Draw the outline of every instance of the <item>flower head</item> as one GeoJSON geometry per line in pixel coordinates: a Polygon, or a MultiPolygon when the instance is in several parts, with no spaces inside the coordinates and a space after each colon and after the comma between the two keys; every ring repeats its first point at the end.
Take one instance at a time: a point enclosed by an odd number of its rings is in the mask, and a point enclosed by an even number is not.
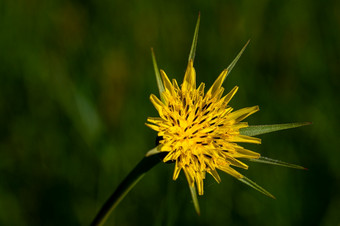
{"type": "Polygon", "coordinates": [[[246,159],[256,162],[270,164],[299,169],[305,169],[304,167],[265,157],[260,156],[260,154],[243,148],[239,143],[249,143],[260,144],[261,140],[252,136],[298,127],[311,124],[307,122],[250,126],[242,120],[259,110],[259,106],[248,107],[235,110],[228,104],[238,90],[237,85],[225,95],[222,85],[227,76],[236,64],[249,42],[243,48],[232,62],[218,77],[205,94],[205,86],[203,82],[196,88],[196,73],[193,65],[197,41],[200,18],[200,15],[197,22],[187,68],[184,76],[183,83],[179,86],[174,78],[171,82],[163,70],[158,71],[158,67],[153,52],[152,53],[157,82],[160,93],[160,99],[153,94],[149,97],[160,117],[148,117],[146,125],[157,132],[160,139],[159,145],[154,149],[148,152],[147,156],[161,152],[165,153],[164,162],[175,162],[175,167],[172,179],[176,180],[182,170],[186,176],[197,213],[200,213],[196,192],[196,186],[199,195],[203,195],[203,182],[208,172],[217,182],[221,181],[217,170],[224,171],[244,183],[270,197],[275,198],[269,192],[234,169],[236,167],[247,169],[247,165],[239,159],[246,159]]]}
{"type": "Polygon", "coordinates": [[[260,156],[260,154],[244,148],[237,143],[250,143],[261,144],[261,139],[252,137],[261,134],[298,127],[311,124],[307,122],[250,126],[242,120],[259,110],[258,106],[244,108],[234,111],[229,103],[238,90],[237,86],[224,96],[223,82],[238,60],[245,49],[249,41],[232,62],[219,76],[206,93],[204,91],[206,84],[202,83],[196,88],[196,73],[193,65],[197,41],[200,15],[197,22],[187,68],[181,86],[173,79],[171,83],[164,70],[159,71],[153,51],[152,55],[157,82],[160,94],[160,99],[152,94],[149,98],[159,113],[159,117],[148,117],[146,125],[158,132],[159,145],[150,151],[127,176],[103,206],[92,223],[92,225],[98,225],[103,223],[111,212],[144,174],[158,163],[162,158],[164,162],[175,162],[175,167],[173,175],[174,180],[178,179],[179,173],[183,170],[188,182],[196,212],[200,213],[196,190],[196,186],[199,195],[203,195],[203,181],[208,173],[212,175],[217,182],[221,181],[217,170],[223,171],[233,176],[244,183],[270,197],[275,198],[269,192],[235,170],[234,167],[248,169],[247,165],[240,161],[241,158],[261,163],[271,164],[299,169],[305,169],[304,167],[265,157],[260,156]]]}
{"type": "Polygon", "coordinates": [[[238,142],[254,143],[258,144],[262,142],[260,139],[240,134],[239,129],[248,126],[248,123],[241,121],[259,110],[258,106],[250,107],[234,111],[228,104],[239,88],[235,86],[229,93],[223,96],[224,90],[222,84],[227,75],[228,70],[224,70],[219,76],[208,91],[204,93],[205,84],[201,83],[197,89],[196,84],[196,74],[192,60],[190,60],[184,78],[183,83],[180,88],[175,79],[171,82],[163,70],[160,71],[164,87],[164,91],[161,93],[162,101],[152,94],[150,97],[151,101],[157,110],[160,117],[149,117],[147,125],[152,129],[158,132],[158,136],[162,138],[159,149],[162,152],[168,152],[163,161],[166,162],[171,161],[175,162],[175,167],[173,179],[176,180],[181,170],[183,170],[190,186],[196,184],[199,195],[203,195],[203,181],[208,173],[212,175],[218,183],[221,181],[217,169],[221,170],[239,179],[244,177],[231,166],[247,169],[249,167],[238,159],[241,158],[255,159],[261,157],[258,153],[245,149],[237,144],[238,142]]]}

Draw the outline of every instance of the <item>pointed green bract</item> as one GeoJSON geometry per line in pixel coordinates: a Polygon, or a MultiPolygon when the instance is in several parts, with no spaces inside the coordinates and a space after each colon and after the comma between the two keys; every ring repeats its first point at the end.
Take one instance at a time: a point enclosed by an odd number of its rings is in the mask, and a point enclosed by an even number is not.
{"type": "Polygon", "coordinates": [[[154,148],[150,150],[146,153],[145,157],[149,157],[153,155],[158,154],[161,152],[160,149],[160,145],[159,145],[154,148]]]}
{"type": "Polygon", "coordinates": [[[189,63],[191,59],[194,62],[195,55],[197,43],[198,38],[198,34],[200,21],[200,13],[199,13],[195,29],[194,36],[190,52],[188,60],[189,63]]]}
{"type": "Polygon", "coordinates": [[[163,91],[165,90],[161,78],[156,59],[153,48],[151,48],[151,52],[153,64],[156,78],[157,84],[159,90],[159,94],[162,101],[164,104],[164,101],[162,95],[163,91]]]}
{"type": "Polygon", "coordinates": [[[240,133],[240,134],[248,136],[254,136],[277,131],[289,129],[303,126],[312,124],[309,122],[302,122],[298,123],[291,123],[281,124],[265,125],[261,125],[251,126],[239,129],[240,133]]]}
{"type": "Polygon", "coordinates": [[[227,70],[227,74],[224,79],[223,81],[223,83],[225,79],[229,74],[232,70],[233,68],[236,64],[246,48],[250,41],[251,40],[248,40],[244,47],[241,50],[235,58],[225,70],[227,70]]]}
{"type": "Polygon", "coordinates": [[[243,178],[237,179],[244,183],[258,191],[274,199],[276,199],[273,195],[263,188],[248,178],[244,176],[243,178]]]}
{"type": "Polygon", "coordinates": [[[198,215],[200,215],[200,209],[198,200],[197,195],[196,189],[195,186],[190,186],[189,184],[190,191],[192,198],[195,210],[198,215]]]}
{"type": "Polygon", "coordinates": [[[298,169],[305,169],[307,168],[297,165],[288,163],[278,160],[273,159],[266,157],[261,156],[260,158],[256,159],[248,159],[251,161],[259,163],[262,163],[276,165],[286,167],[298,169]]]}

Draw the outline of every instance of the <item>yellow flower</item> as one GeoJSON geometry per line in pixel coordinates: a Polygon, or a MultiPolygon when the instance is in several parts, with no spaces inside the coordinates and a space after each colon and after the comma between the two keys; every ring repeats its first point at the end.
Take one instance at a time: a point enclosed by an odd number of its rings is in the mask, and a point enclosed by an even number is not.
{"type": "Polygon", "coordinates": [[[175,181],[182,169],[187,179],[196,212],[200,213],[196,190],[196,186],[199,195],[203,195],[203,181],[208,173],[212,175],[218,183],[221,181],[217,169],[232,175],[240,181],[270,197],[275,198],[269,192],[235,170],[233,166],[245,169],[249,167],[238,159],[242,158],[256,162],[300,169],[307,168],[262,156],[258,153],[248,150],[238,145],[238,143],[249,143],[260,144],[261,140],[253,136],[312,124],[308,122],[248,126],[243,120],[259,110],[259,106],[248,107],[234,111],[228,104],[238,90],[237,85],[229,93],[223,96],[224,89],[222,85],[227,76],[233,68],[250,41],[244,47],[228,67],[218,77],[208,91],[204,93],[205,86],[203,82],[196,88],[196,73],[193,65],[197,41],[200,19],[199,15],[189,56],[188,66],[181,87],[174,78],[171,83],[164,70],[159,71],[153,51],[152,55],[156,78],[160,94],[160,99],[152,94],[149,98],[159,113],[159,117],[148,117],[146,125],[158,132],[159,145],[146,153],[147,154],[127,176],[117,188],[102,207],[91,225],[100,225],[104,223],[111,212],[129,191],[142,177],[148,171],[163,159],[164,162],[175,162],[175,169],[173,175],[175,181]]]}
{"type": "Polygon", "coordinates": [[[208,91],[204,92],[205,86],[203,82],[196,88],[196,73],[193,65],[197,41],[200,19],[199,15],[197,22],[187,68],[182,85],[180,87],[175,79],[171,82],[163,70],[159,70],[152,50],[152,55],[155,72],[161,99],[152,94],[150,98],[160,117],[148,117],[146,125],[158,133],[159,145],[147,153],[146,158],[152,155],[162,153],[163,162],[175,162],[175,167],[173,175],[174,180],[178,179],[179,173],[183,170],[188,182],[195,208],[198,214],[200,213],[196,190],[196,186],[199,195],[204,195],[203,182],[208,172],[219,184],[221,180],[217,170],[224,171],[244,183],[271,198],[276,198],[263,188],[234,169],[234,167],[249,169],[240,159],[245,159],[255,162],[282,166],[299,169],[306,169],[301,166],[261,156],[257,153],[244,148],[237,143],[249,143],[260,144],[261,140],[252,136],[254,136],[281,130],[294,128],[311,124],[307,122],[250,126],[242,120],[259,110],[258,106],[244,108],[234,111],[228,104],[238,90],[237,85],[230,92],[223,96],[224,89],[222,84],[239,59],[249,42],[243,48],[231,63],[218,77],[208,91]]]}
{"type": "Polygon", "coordinates": [[[261,157],[258,153],[245,149],[236,143],[242,142],[260,144],[262,140],[249,136],[241,135],[238,129],[248,127],[248,123],[242,122],[245,118],[259,110],[258,106],[244,108],[239,110],[235,111],[228,104],[239,88],[235,86],[229,93],[223,96],[224,88],[221,86],[226,77],[228,70],[224,70],[219,76],[208,91],[204,94],[205,83],[201,83],[196,89],[196,73],[193,65],[193,61],[189,60],[183,83],[180,88],[174,78],[171,82],[163,70],[160,71],[165,91],[161,92],[162,101],[152,94],[149,98],[157,110],[160,117],[149,117],[146,125],[158,132],[158,136],[162,138],[160,142],[159,151],[168,153],[163,160],[165,162],[171,161],[175,162],[175,167],[173,179],[176,180],[181,170],[183,170],[191,187],[196,184],[199,195],[203,195],[203,181],[207,173],[211,174],[217,182],[221,182],[217,169],[221,170],[239,179],[244,177],[231,166],[247,169],[249,167],[238,159],[240,158],[255,159],[261,157]]]}

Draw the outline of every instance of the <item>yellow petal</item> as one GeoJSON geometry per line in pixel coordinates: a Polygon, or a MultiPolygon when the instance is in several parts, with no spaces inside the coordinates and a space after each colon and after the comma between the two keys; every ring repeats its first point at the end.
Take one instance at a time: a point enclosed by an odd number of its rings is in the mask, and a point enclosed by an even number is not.
{"type": "Polygon", "coordinates": [[[172,79],[172,82],[174,89],[179,90],[179,87],[177,81],[174,79],[172,79]]]}
{"type": "Polygon", "coordinates": [[[236,136],[231,136],[228,140],[228,141],[233,142],[239,142],[248,143],[261,144],[261,139],[254,137],[247,136],[243,135],[234,135],[236,136]]]}
{"type": "Polygon", "coordinates": [[[260,156],[260,154],[243,148],[235,148],[236,152],[233,156],[237,158],[241,158],[258,159],[260,156]]]}
{"type": "Polygon", "coordinates": [[[145,125],[152,129],[156,131],[160,131],[160,130],[159,126],[147,123],[145,123],[145,125]]]}
{"type": "Polygon", "coordinates": [[[203,195],[204,191],[203,190],[203,180],[202,176],[200,172],[196,172],[195,175],[195,179],[197,187],[198,193],[199,195],[203,195]]]}
{"type": "Polygon", "coordinates": [[[223,94],[224,90],[223,86],[222,88],[221,86],[216,96],[216,99],[219,100],[220,100],[223,94]]]}
{"type": "Polygon", "coordinates": [[[243,175],[238,172],[229,166],[217,166],[217,168],[223,171],[236,178],[239,179],[243,178],[243,175]]]}
{"type": "Polygon", "coordinates": [[[147,121],[154,124],[164,124],[167,122],[165,120],[159,117],[149,117],[148,116],[147,121]]]}
{"type": "Polygon", "coordinates": [[[178,159],[177,158],[174,171],[173,176],[173,180],[176,180],[177,179],[182,168],[180,165],[180,160],[178,159]]]}
{"type": "Polygon", "coordinates": [[[213,177],[217,182],[218,183],[222,182],[221,181],[220,177],[216,170],[208,170],[207,172],[213,176],[213,177]]]}
{"type": "Polygon", "coordinates": [[[198,94],[202,96],[204,96],[204,92],[205,84],[203,83],[201,83],[198,88],[198,94]]]}
{"type": "Polygon", "coordinates": [[[191,59],[188,64],[186,72],[184,78],[182,86],[182,91],[184,92],[190,90],[196,89],[196,74],[195,70],[193,66],[193,62],[191,59]]]}
{"type": "Polygon", "coordinates": [[[163,81],[164,87],[169,91],[171,95],[174,95],[174,89],[169,79],[166,74],[163,70],[160,70],[162,79],[163,81]]]}
{"type": "Polygon", "coordinates": [[[173,157],[176,152],[174,151],[169,152],[165,157],[164,156],[163,162],[165,162],[173,160],[173,157]]]}
{"type": "Polygon", "coordinates": [[[230,156],[226,156],[226,160],[229,162],[230,162],[231,165],[242,168],[247,169],[248,169],[248,166],[242,162],[230,156]]]}
{"type": "Polygon", "coordinates": [[[236,120],[234,121],[239,122],[246,118],[250,115],[258,111],[259,111],[259,106],[252,106],[254,107],[249,107],[240,109],[229,114],[227,117],[228,120],[236,120]]]}
{"type": "Polygon", "coordinates": [[[249,126],[248,123],[249,122],[239,122],[239,123],[232,125],[232,128],[235,130],[239,130],[240,128],[244,128],[249,126]]]}
{"type": "Polygon", "coordinates": [[[230,101],[236,93],[237,92],[239,87],[237,86],[235,86],[227,95],[223,97],[223,106],[226,106],[230,101]]]}
{"type": "Polygon", "coordinates": [[[164,109],[164,104],[153,94],[151,94],[150,97],[150,99],[157,111],[161,114],[163,109],[164,109]]]}
{"type": "Polygon", "coordinates": [[[224,80],[226,76],[228,71],[227,70],[223,70],[222,72],[215,81],[211,87],[208,91],[206,95],[207,96],[213,98],[218,92],[223,83],[224,80]]]}

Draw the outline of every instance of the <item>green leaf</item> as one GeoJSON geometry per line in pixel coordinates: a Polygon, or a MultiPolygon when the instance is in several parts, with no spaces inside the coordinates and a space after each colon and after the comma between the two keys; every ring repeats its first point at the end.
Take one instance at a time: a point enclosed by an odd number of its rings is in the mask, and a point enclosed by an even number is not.
{"type": "Polygon", "coordinates": [[[259,135],[267,133],[275,132],[276,131],[289,129],[303,126],[312,124],[309,122],[301,122],[299,123],[292,123],[282,124],[264,125],[259,125],[246,127],[239,130],[241,135],[254,136],[259,135]]]}
{"type": "Polygon", "coordinates": [[[136,166],[126,177],[118,186],[117,188],[102,207],[91,224],[92,226],[103,225],[107,219],[110,214],[120,202],[127,194],[138,182],[145,174],[148,171],[160,162],[161,162],[167,153],[163,153],[156,154],[148,157],[144,157],[136,166]]]}
{"type": "Polygon", "coordinates": [[[232,70],[233,68],[236,64],[246,48],[250,41],[249,39],[247,42],[235,58],[227,68],[226,71],[227,69],[227,75],[224,77],[226,78],[232,70]]]}
{"type": "Polygon", "coordinates": [[[193,202],[195,210],[198,215],[200,215],[200,209],[198,200],[197,195],[196,189],[194,184],[193,186],[189,186],[191,195],[192,197],[193,202]]]}
{"type": "Polygon", "coordinates": [[[292,168],[298,169],[302,169],[306,170],[306,168],[298,165],[288,163],[278,160],[273,159],[266,157],[261,156],[260,158],[256,159],[249,159],[249,160],[254,162],[261,163],[269,164],[282,166],[292,168]]]}
{"type": "Polygon", "coordinates": [[[164,104],[163,96],[162,98],[162,93],[163,93],[165,89],[161,78],[159,69],[157,63],[153,48],[151,48],[151,52],[153,64],[156,78],[157,84],[159,91],[160,98],[161,98],[163,102],[164,104]]]}
{"type": "Polygon", "coordinates": [[[248,178],[244,176],[242,176],[244,177],[237,180],[239,180],[247,185],[264,194],[274,199],[276,199],[273,195],[263,188],[248,178]]]}
{"type": "Polygon", "coordinates": [[[195,29],[193,40],[191,47],[190,53],[189,56],[188,61],[192,60],[194,62],[195,55],[196,51],[198,36],[200,21],[200,13],[199,13],[195,29]]]}

